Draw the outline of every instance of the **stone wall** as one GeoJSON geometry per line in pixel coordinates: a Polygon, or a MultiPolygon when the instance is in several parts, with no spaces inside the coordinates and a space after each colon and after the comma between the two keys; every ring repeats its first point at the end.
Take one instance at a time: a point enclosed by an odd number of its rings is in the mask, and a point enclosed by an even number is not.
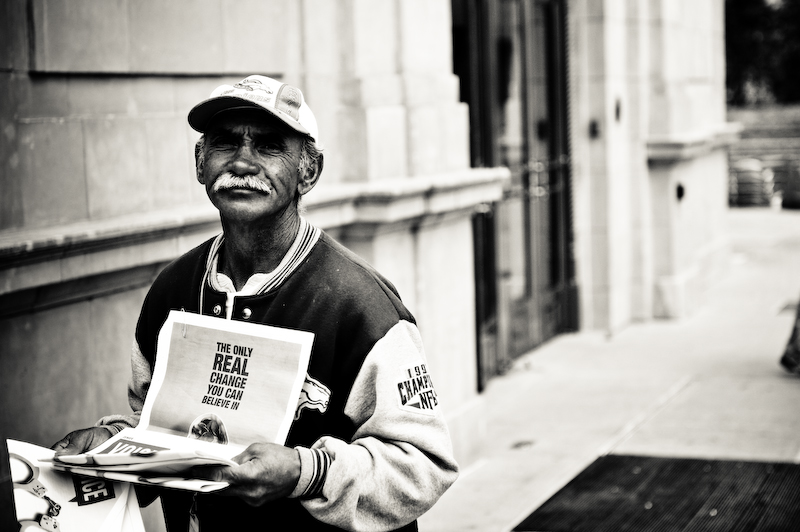
{"type": "Polygon", "coordinates": [[[725,122],[723,0],[698,3],[687,0],[652,0],[647,2],[574,0],[569,3],[570,81],[575,210],[575,244],[582,327],[616,332],[632,321],[663,317],[681,317],[690,312],[707,285],[701,272],[709,263],[722,264],[725,260],[708,258],[725,254],[724,211],[727,199],[727,166],[723,151],[736,136],[736,130],[725,122]],[[678,197],[678,184],[684,193],[678,197]]]}
{"type": "Polygon", "coordinates": [[[0,378],[4,408],[0,422],[3,434],[47,445],[70,429],[92,424],[102,414],[127,410],[125,394],[129,348],[139,307],[147,287],[164,264],[220,230],[217,216],[194,177],[192,147],[198,135],[186,125],[186,112],[221,83],[234,82],[252,73],[272,75],[300,87],[317,116],[326,153],[321,184],[304,200],[308,218],[356,250],[392,278],[417,318],[451,426],[459,458],[467,464],[482,436],[476,373],[473,260],[470,217],[476,205],[500,198],[507,171],[500,169],[469,169],[467,108],[458,101],[458,84],[451,67],[449,0],[179,0],[175,1],[9,0],[0,7],[0,218],[0,337],[6,370],[0,378]]]}

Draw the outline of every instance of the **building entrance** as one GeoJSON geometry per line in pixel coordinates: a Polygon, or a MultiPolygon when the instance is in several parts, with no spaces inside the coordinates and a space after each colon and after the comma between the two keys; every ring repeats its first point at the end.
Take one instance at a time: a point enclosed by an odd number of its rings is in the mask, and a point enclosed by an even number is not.
{"type": "Polygon", "coordinates": [[[473,166],[507,166],[513,178],[503,200],[484,209],[475,216],[479,388],[492,376],[502,372],[513,359],[562,332],[577,329],[577,297],[572,252],[571,208],[571,164],[569,148],[565,32],[565,0],[453,0],[454,69],[461,81],[461,99],[470,105],[470,145],[473,166]]]}

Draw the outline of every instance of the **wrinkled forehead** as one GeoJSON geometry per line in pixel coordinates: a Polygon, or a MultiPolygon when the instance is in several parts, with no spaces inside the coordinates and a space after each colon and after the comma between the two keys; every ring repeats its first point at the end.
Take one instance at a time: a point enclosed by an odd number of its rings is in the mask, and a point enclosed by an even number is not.
{"type": "Polygon", "coordinates": [[[284,138],[302,140],[303,136],[269,113],[253,108],[229,109],[218,113],[210,119],[206,128],[205,135],[209,137],[221,134],[247,134],[251,136],[258,135],[267,135],[274,136],[279,135],[284,138]]]}

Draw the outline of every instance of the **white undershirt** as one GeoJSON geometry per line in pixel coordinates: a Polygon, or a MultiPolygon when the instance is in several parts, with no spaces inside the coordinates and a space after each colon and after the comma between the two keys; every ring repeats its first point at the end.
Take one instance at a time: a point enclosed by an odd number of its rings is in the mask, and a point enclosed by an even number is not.
{"type": "Polygon", "coordinates": [[[256,294],[277,275],[282,273],[297,252],[308,222],[301,217],[299,230],[293,243],[277,267],[269,273],[256,273],[252,275],[241,289],[237,291],[233,282],[227,275],[218,271],[218,252],[212,259],[210,277],[213,288],[226,294],[226,319],[231,319],[233,311],[234,299],[240,296],[250,296],[256,294]]]}

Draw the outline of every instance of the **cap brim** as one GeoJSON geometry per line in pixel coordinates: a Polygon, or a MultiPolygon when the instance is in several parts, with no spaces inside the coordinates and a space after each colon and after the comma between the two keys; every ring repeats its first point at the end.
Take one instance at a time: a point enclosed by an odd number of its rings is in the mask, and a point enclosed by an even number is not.
{"type": "Polygon", "coordinates": [[[250,100],[233,96],[220,96],[208,99],[196,105],[188,114],[188,121],[190,126],[195,130],[201,133],[204,133],[211,119],[219,113],[229,110],[239,108],[251,108],[255,110],[263,111],[280,120],[296,131],[306,135],[311,135],[309,131],[298,122],[288,115],[279,110],[268,108],[250,100]]]}

